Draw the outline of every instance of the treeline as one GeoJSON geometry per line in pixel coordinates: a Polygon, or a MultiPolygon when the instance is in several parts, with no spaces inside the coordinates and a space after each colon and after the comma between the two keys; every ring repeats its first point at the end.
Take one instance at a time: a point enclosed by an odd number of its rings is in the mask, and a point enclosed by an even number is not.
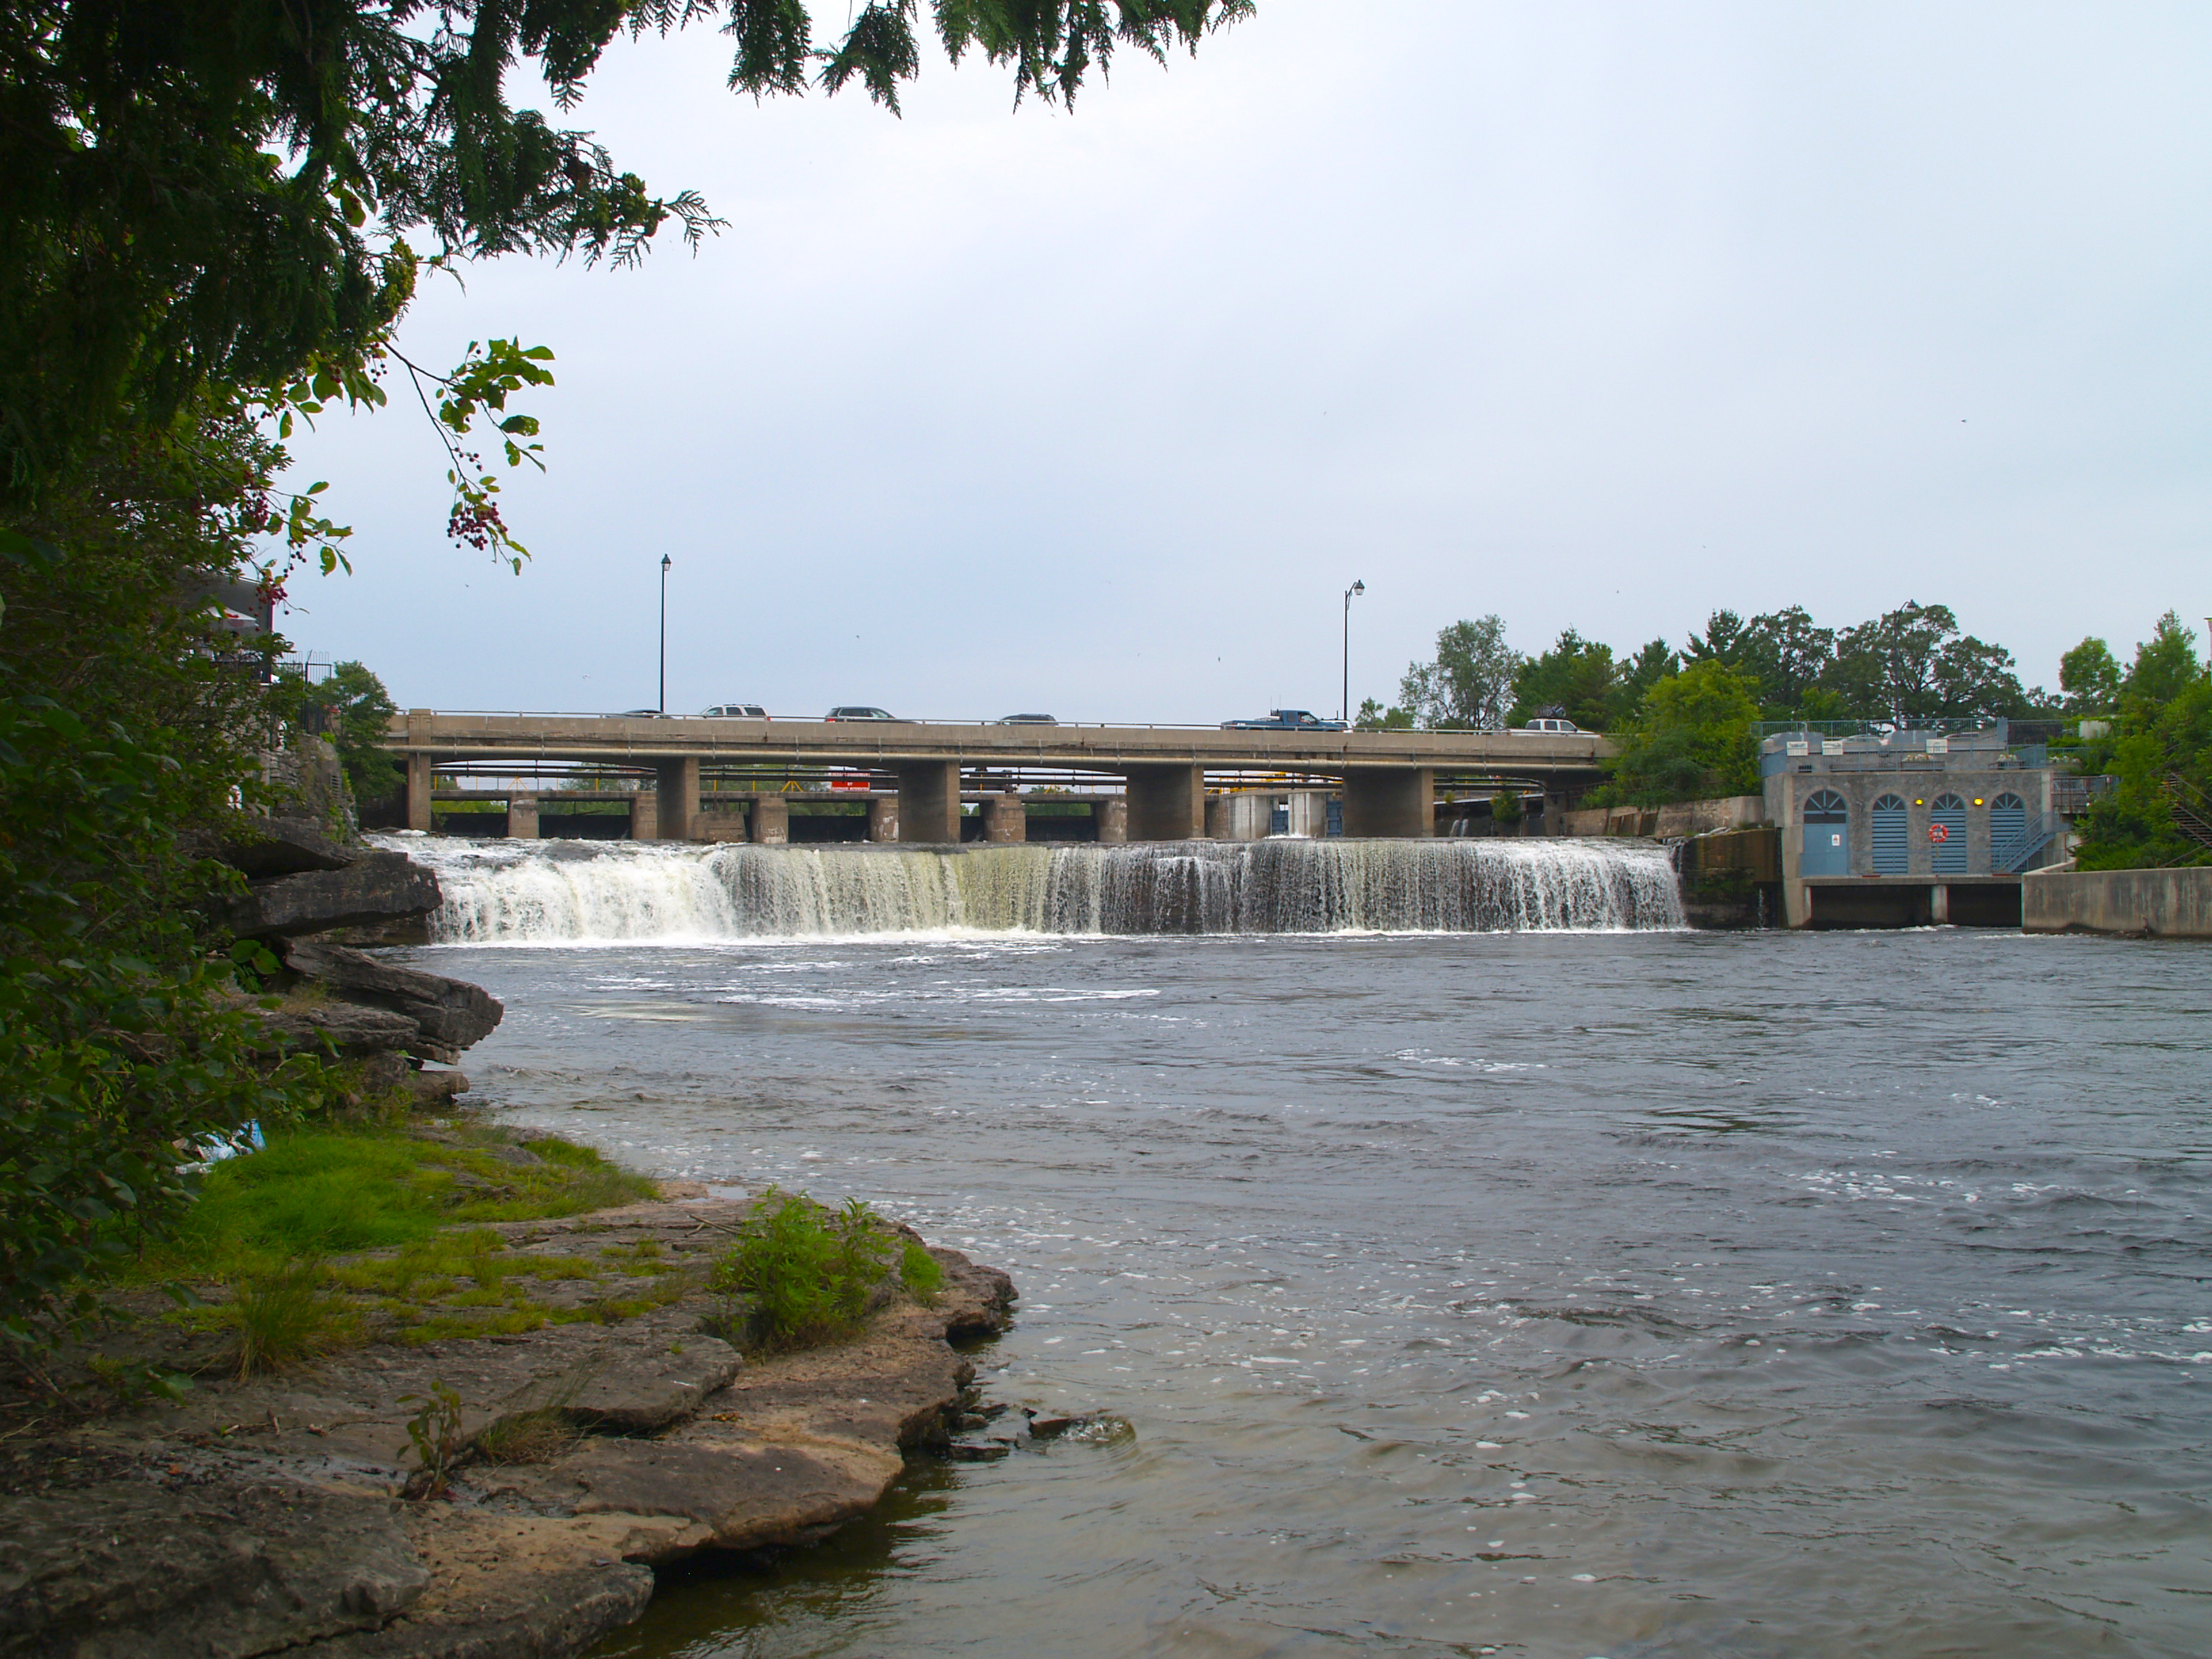
{"type": "Polygon", "coordinates": [[[2124,670],[2102,639],[2087,638],[2061,659],[2061,680],[2069,711],[2106,717],[2079,747],[2075,759],[2084,774],[2110,777],[2113,782],[2076,823],[2078,866],[2084,869],[2141,868],[2212,863],[2212,670],[2197,656],[2195,635],[2169,611],[2124,670]]]}
{"type": "Polygon", "coordinates": [[[2024,689],[2010,651],[1963,632],[1950,607],[1909,603],[1877,618],[1841,629],[1820,627],[1802,606],[1744,618],[1732,611],[1715,611],[1704,629],[1676,649],[1662,638],[1621,654],[1569,627],[1547,650],[1529,656],[1510,647],[1499,616],[1455,623],[1438,633],[1435,658],[1408,665],[1395,703],[1386,709],[1370,698],[1358,713],[1360,728],[1496,729],[1544,716],[1565,717],[1586,730],[1613,732],[1638,720],[1654,687],[1700,664],[1717,665],[1742,681],[1760,720],[1887,720],[1903,723],[1931,718],[2020,717],[2057,710],[2060,704],[2040,689],[2024,689]]]}
{"type": "Polygon", "coordinates": [[[2062,658],[2058,693],[2023,687],[2010,651],[1963,632],[1949,607],[1914,603],[1840,630],[1820,627],[1802,606],[1748,618],[1722,610],[1677,650],[1661,638],[1625,654],[1567,629],[1548,650],[1529,656],[1510,647],[1500,617],[1458,621],[1439,632],[1433,659],[1409,665],[1391,708],[1369,699],[1359,710],[1358,728],[1498,729],[1558,716],[1615,739],[1611,781],[1585,799],[1589,805],[1654,805],[1755,792],[1759,786],[1755,727],[1760,721],[1874,720],[1906,726],[1949,719],[2092,717],[2091,735],[2072,744],[2071,764],[2115,782],[2080,823],[2082,867],[2136,867],[2212,860],[2212,686],[2190,629],[2168,611],[2124,667],[2106,641],[2088,637],[2062,658]]]}

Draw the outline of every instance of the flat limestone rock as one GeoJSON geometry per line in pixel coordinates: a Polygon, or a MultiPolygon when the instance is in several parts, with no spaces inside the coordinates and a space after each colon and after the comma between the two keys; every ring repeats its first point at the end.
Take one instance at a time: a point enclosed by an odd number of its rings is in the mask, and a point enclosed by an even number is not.
{"type": "Polygon", "coordinates": [[[342,1056],[404,1052],[420,1042],[419,1029],[414,1020],[386,1010],[334,1001],[261,1012],[258,1016],[264,1031],[286,1048],[313,1050],[321,1047],[325,1038],[342,1056]]]}
{"type": "Polygon", "coordinates": [[[0,1531],[0,1650],[93,1659],[201,1659],[209,1655],[246,1656],[388,1624],[423,1596],[431,1578],[389,1500],[289,1485],[207,1486],[172,1492],[147,1482],[118,1482],[9,1504],[0,1531]]]}
{"type": "Polygon", "coordinates": [[[287,940],[282,950],[287,965],[295,973],[325,986],[348,1002],[383,1009],[413,1020],[422,1040],[417,1048],[425,1057],[451,1063],[459,1052],[489,1035],[503,1018],[503,1005],[475,984],[382,961],[356,951],[314,939],[287,940]]]}
{"type": "Polygon", "coordinates": [[[577,1217],[492,1224],[518,1260],[535,1252],[674,1269],[638,1279],[684,1289],[672,1301],[611,1323],[556,1322],[527,1332],[359,1347],[289,1374],[237,1383],[210,1379],[179,1407],[146,1408],[0,1448],[0,1652],[84,1659],[254,1659],[285,1650],[329,1659],[568,1659],[644,1610],[654,1566],[709,1550],[810,1544],[868,1511],[899,1476],[910,1448],[941,1444],[974,1367],[945,1341],[949,1329],[996,1328],[1012,1290],[1005,1278],[940,1249],[946,1285],[933,1305],[893,1301],[851,1342],[746,1361],[702,1327],[722,1310],[698,1281],[748,1212],[742,1203],[654,1200],[577,1217]],[[407,1425],[435,1386],[454,1390],[467,1451],[450,1478],[450,1498],[398,1498],[416,1470],[407,1425]],[[517,1437],[506,1454],[549,1461],[495,1464],[501,1419],[550,1411],[566,1420],[550,1446],[517,1437]]]}
{"type": "Polygon", "coordinates": [[[254,878],[345,868],[356,861],[365,849],[334,840],[325,823],[310,816],[285,815],[254,819],[220,851],[222,860],[254,878]]]}
{"type": "Polygon", "coordinates": [[[343,869],[301,872],[252,883],[246,895],[232,903],[223,921],[240,937],[271,939],[390,921],[429,914],[442,902],[434,873],[398,853],[371,849],[343,869]]]}
{"type": "Polygon", "coordinates": [[[442,1504],[412,1505],[407,1527],[427,1567],[432,1587],[405,1614],[382,1627],[313,1643],[305,1651],[318,1659],[545,1659],[578,1652],[641,1613],[653,1590],[651,1569],[624,1557],[639,1543],[639,1526],[482,1515],[442,1504]]]}
{"type": "Polygon", "coordinates": [[[681,1339],[681,1352],[671,1352],[673,1344],[656,1349],[630,1345],[607,1344],[600,1363],[584,1371],[585,1381],[562,1407],[568,1415],[601,1430],[637,1434],[659,1431],[697,1413],[707,1399],[738,1375],[744,1363],[735,1349],[715,1337],[696,1333],[681,1339]]]}
{"type": "Polygon", "coordinates": [[[851,1461],[790,1445],[721,1447],[598,1438],[547,1472],[547,1492],[572,1492],[566,1506],[574,1515],[672,1516],[699,1522],[719,1547],[742,1549],[819,1536],[872,1508],[902,1466],[896,1458],[880,1458],[873,1469],[854,1469],[851,1461]]]}

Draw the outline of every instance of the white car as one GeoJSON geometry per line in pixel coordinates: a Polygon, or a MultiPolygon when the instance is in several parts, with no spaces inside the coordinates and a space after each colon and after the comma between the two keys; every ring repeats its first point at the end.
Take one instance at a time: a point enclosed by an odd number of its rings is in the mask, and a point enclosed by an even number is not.
{"type": "Polygon", "coordinates": [[[1580,733],[1580,728],[1568,720],[1553,718],[1541,718],[1530,720],[1522,726],[1514,729],[1519,732],[1540,734],[1555,733],[1580,733]]]}
{"type": "Polygon", "coordinates": [[[763,706],[750,703],[724,703],[712,706],[702,711],[702,717],[755,720],[765,721],[771,718],[763,706]]]}

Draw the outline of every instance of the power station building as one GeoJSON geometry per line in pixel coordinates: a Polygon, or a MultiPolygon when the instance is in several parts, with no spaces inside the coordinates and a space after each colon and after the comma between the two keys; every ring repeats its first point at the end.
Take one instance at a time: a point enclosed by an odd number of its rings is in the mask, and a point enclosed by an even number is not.
{"type": "Polygon", "coordinates": [[[1777,731],[1762,740],[1760,763],[1767,821],[1780,829],[1784,922],[1790,927],[1884,927],[1949,922],[2019,925],[2021,874],[2063,858],[2063,822],[2054,811],[2052,770],[2042,744],[2014,742],[2009,722],[1995,720],[1960,729],[1888,729],[1853,721],[1777,731]]]}

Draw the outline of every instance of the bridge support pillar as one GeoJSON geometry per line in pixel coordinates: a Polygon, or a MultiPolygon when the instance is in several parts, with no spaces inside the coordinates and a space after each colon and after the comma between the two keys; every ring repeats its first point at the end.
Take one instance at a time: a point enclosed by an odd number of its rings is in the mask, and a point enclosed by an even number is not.
{"type": "Polygon", "coordinates": [[[406,757],[406,821],[408,829],[427,832],[434,828],[433,811],[433,794],[434,768],[433,757],[425,753],[411,752],[406,757]]]}
{"type": "Polygon", "coordinates": [[[508,798],[507,833],[510,838],[538,838],[540,834],[539,800],[536,794],[515,793],[508,798]]]}
{"type": "Polygon", "coordinates": [[[658,794],[654,790],[641,789],[631,799],[630,839],[634,841],[651,841],[659,839],[659,819],[658,794]]]}
{"type": "Polygon", "coordinates": [[[781,795],[763,795],[753,799],[749,816],[750,841],[754,844],[784,845],[789,842],[789,804],[781,795]]]}
{"type": "Polygon", "coordinates": [[[890,799],[878,798],[869,800],[868,841],[876,843],[891,843],[898,841],[900,819],[897,800],[890,799]]]}
{"type": "Polygon", "coordinates": [[[1127,805],[1126,799],[1115,798],[1100,800],[1094,804],[1093,810],[1097,842],[1103,844],[1125,844],[1128,839],[1127,805]]]}
{"type": "Polygon", "coordinates": [[[1019,795],[1008,793],[987,798],[982,804],[985,842],[995,843],[1018,843],[1026,842],[1027,814],[1025,804],[1019,795]]]}
{"type": "Polygon", "coordinates": [[[659,763],[656,768],[659,813],[657,838],[665,841],[687,841],[694,838],[694,823],[700,808],[700,763],[696,757],[659,763]]]}
{"type": "Polygon", "coordinates": [[[1127,836],[1134,841],[1177,841],[1204,838],[1206,832],[1205,768],[1194,764],[1133,766],[1127,768],[1127,836]]]}
{"type": "Polygon", "coordinates": [[[893,768],[897,781],[896,815],[901,841],[909,843],[958,845],[961,836],[960,768],[957,762],[930,762],[901,764],[893,768]]]}
{"type": "Polygon", "coordinates": [[[1346,838],[1427,838],[1434,836],[1434,769],[1423,767],[1351,767],[1345,773],[1343,834],[1346,838]]]}

